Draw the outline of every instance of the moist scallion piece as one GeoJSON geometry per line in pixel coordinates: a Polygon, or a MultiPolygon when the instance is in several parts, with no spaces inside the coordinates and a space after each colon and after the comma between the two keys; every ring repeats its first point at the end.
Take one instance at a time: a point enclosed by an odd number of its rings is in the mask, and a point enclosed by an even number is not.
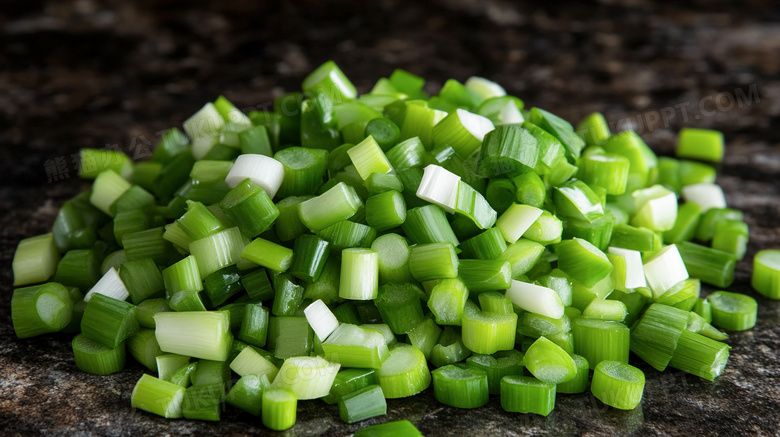
{"type": "Polygon", "coordinates": [[[431,243],[429,244],[419,244],[411,248],[410,263],[410,270],[414,278],[419,281],[425,281],[433,279],[444,279],[457,277],[459,261],[456,254],[454,246],[450,243],[431,243]]]}
{"type": "Polygon", "coordinates": [[[176,354],[164,354],[156,357],[156,361],[158,373],[158,378],[169,381],[176,371],[188,365],[190,358],[188,357],[176,354]]]}
{"type": "Polygon", "coordinates": [[[412,396],[426,389],[431,384],[431,376],[424,354],[412,345],[400,343],[390,350],[390,356],[375,373],[379,384],[386,398],[399,398],[412,396]]]}
{"type": "Polygon", "coordinates": [[[221,405],[224,399],[225,393],[225,385],[221,383],[206,384],[196,385],[186,388],[183,402],[182,403],[182,414],[185,418],[197,420],[219,421],[221,417],[221,405]]]}
{"type": "Polygon", "coordinates": [[[259,416],[262,411],[262,397],[265,390],[270,388],[271,383],[266,375],[245,375],[240,378],[230,390],[225,397],[225,402],[255,416],[259,416]]]}
{"type": "Polygon", "coordinates": [[[554,384],[558,384],[572,380],[576,376],[577,370],[576,366],[571,356],[562,348],[545,337],[539,337],[528,349],[525,353],[523,364],[526,369],[535,377],[542,381],[554,384]]]}
{"type": "Polygon", "coordinates": [[[429,360],[437,367],[442,367],[446,365],[458,363],[462,361],[471,355],[471,351],[467,349],[463,343],[460,333],[454,328],[446,326],[440,336],[437,343],[432,349],[429,360]]]}
{"type": "Polygon", "coordinates": [[[345,369],[338,372],[328,395],[321,399],[326,403],[331,404],[338,403],[340,399],[344,396],[362,389],[376,384],[377,380],[375,374],[375,370],[371,369],[345,369]]]}
{"type": "Polygon", "coordinates": [[[609,247],[607,255],[614,268],[612,273],[616,289],[626,292],[641,287],[646,287],[647,285],[644,269],[642,261],[642,256],[640,252],[633,250],[614,247],[609,247]]]}
{"type": "Polygon", "coordinates": [[[307,232],[307,228],[301,221],[298,210],[301,203],[314,197],[315,196],[290,196],[279,201],[276,205],[279,210],[279,216],[274,223],[274,232],[279,239],[284,242],[293,240],[298,236],[307,232]]]}
{"type": "Polygon", "coordinates": [[[229,266],[215,272],[204,278],[204,291],[203,296],[206,301],[209,308],[213,308],[222,304],[236,294],[244,290],[244,288],[240,281],[241,277],[240,270],[235,266],[229,266]]]}
{"type": "Polygon", "coordinates": [[[504,178],[491,178],[488,183],[485,193],[485,197],[490,205],[498,214],[502,214],[511,205],[516,201],[517,189],[515,185],[511,180],[504,178]]]}
{"type": "Polygon", "coordinates": [[[129,303],[99,293],[92,296],[85,309],[81,324],[82,334],[88,338],[112,349],[117,348],[124,340],[138,332],[137,312],[135,306],[129,303]]]}
{"type": "Polygon", "coordinates": [[[172,311],[165,298],[155,298],[153,299],[147,299],[137,305],[136,306],[138,323],[140,327],[147,328],[154,328],[155,324],[153,316],[159,312],[172,311]]]}
{"type": "Polygon", "coordinates": [[[270,311],[277,316],[294,316],[301,304],[303,297],[304,288],[300,285],[296,283],[292,276],[288,273],[277,273],[273,275],[273,284],[275,291],[274,300],[270,311]]]}
{"type": "Polygon", "coordinates": [[[157,296],[161,296],[165,288],[163,277],[158,267],[151,258],[138,259],[140,260],[127,261],[121,264],[119,271],[119,275],[122,282],[126,287],[132,302],[137,305],[149,299],[157,296]]]}
{"type": "Polygon", "coordinates": [[[577,367],[577,373],[574,379],[563,383],[557,384],[556,388],[556,392],[561,393],[573,394],[576,393],[582,393],[587,390],[589,381],[589,361],[579,354],[571,355],[577,367]]]}
{"type": "Polygon", "coordinates": [[[707,183],[710,184],[715,182],[717,173],[714,167],[700,162],[688,160],[679,160],[679,177],[681,187],[703,183],[707,183]]]}
{"type": "MultiPolygon", "coordinates": [[[[630,331],[623,323],[581,317],[572,321],[572,330],[574,342],[574,352],[584,357],[592,368],[602,361],[608,360],[613,361],[628,362],[630,331]]],[[[604,301],[608,302],[614,302],[623,303],[618,301],[604,301]]]]}
{"type": "Polygon", "coordinates": [[[613,267],[604,253],[586,240],[575,238],[561,242],[558,247],[557,253],[559,257],[558,262],[559,268],[576,281],[587,287],[591,287],[611,273],[613,267]]]}
{"type": "Polygon", "coordinates": [[[354,423],[374,417],[387,414],[387,407],[385,398],[380,385],[371,385],[358,390],[341,396],[338,402],[340,418],[347,423],[354,423]]]}
{"type": "Polygon", "coordinates": [[[539,152],[537,142],[533,135],[527,130],[515,124],[498,126],[497,128],[486,134],[482,143],[481,156],[479,167],[479,174],[483,177],[490,178],[504,174],[523,173],[532,171],[536,167],[539,152]]]}
{"type": "Polygon", "coordinates": [[[267,240],[261,238],[257,238],[243,248],[241,257],[256,263],[261,266],[280,272],[286,271],[291,265],[293,258],[293,250],[267,240]]]}
{"type": "Polygon", "coordinates": [[[529,271],[538,261],[544,250],[544,246],[534,241],[521,238],[516,242],[508,246],[507,249],[496,259],[509,261],[511,266],[513,279],[519,279],[529,271]]]}
{"type": "Polygon", "coordinates": [[[466,218],[473,222],[475,226],[481,229],[487,229],[493,226],[496,222],[497,214],[480,192],[464,181],[462,179],[458,184],[458,197],[455,208],[457,214],[466,218]]]}
{"type": "Polygon", "coordinates": [[[680,336],[676,349],[669,365],[676,369],[685,371],[692,374],[711,381],[720,375],[728,361],[730,348],[727,344],[708,338],[703,335],[686,330],[684,330],[680,336]]]}
{"type": "Polygon", "coordinates": [[[127,191],[133,186],[118,174],[112,170],[107,170],[98,174],[92,186],[92,191],[90,197],[90,203],[97,208],[110,216],[114,215],[111,211],[111,206],[127,191]]]}
{"type": "Polygon", "coordinates": [[[365,182],[365,185],[370,195],[375,195],[394,190],[400,192],[404,190],[403,182],[399,179],[397,175],[393,174],[372,173],[365,182]]]}
{"type": "Polygon", "coordinates": [[[750,329],[755,326],[757,318],[757,303],[755,299],[749,296],[742,294],[723,291],[718,291],[706,297],[711,304],[712,318],[712,324],[721,328],[729,330],[740,331],[750,329]]]}
{"type": "Polygon", "coordinates": [[[628,159],[622,156],[610,154],[592,153],[588,153],[582,159],[580,167],[580,175],[584,181],[589,185],[597,185],[603,187],[609,195],[619,195],[625,193],[628,178],[629,166],[630,164],[628,159]]]}
{"type": "Polygon", "coordinates": [[[294,276],[300,279],[311,283],[319,277],[330,254],[330,243],[316,236],[310,235],[301,235],[296,239],[293,250],[293,257],[289,272],[294,276]]]}
{"type": "Polygon", "coordinates": [[[563,232],[563,222],[553,215],[546,211],[545,210],[525,232],[523,235],[524,238],[537,242],[544,245],[560,243],[563,232]]]}
{"type": "Polygon", "coordinates": [[[98,257],[94,250],[85,250],[71,250],[66,253],[57,265],[56,272],[52,280],[63,285],[77,287],[84,290],[89,289],[100,279],[100,265],[98,257]]]}
{"type": "Polygon", "coordinates": [[[72,339],[72,347],[76,366],[81,370],[88,373],[100,375],[104,375],[114,373],[124,369],[126,360],[126,350],[124,341],[115,348],[109,348],[84,336],[82,333],[72,339]]]}
{"type": "Polygon", "coordinates": [[[263,301],[272,299],[274,296],[274,292],[270,278],[266,269],[261,269],[245,274],[241,278],[241,283],[252,301],[263,301]]]}
{"type": "Polygon", "coordinates": [[[87,302],[96,294],[100,294],[124,301],[129,297],[129,292],[120,277],[115,268],[111,267],[91,289],[84,297],[84,301],[87,302]]]}
{"type": "Polygon", "coordinates": [[[667,244],[673,244],[691,240],[695,235],[701,216],[701,208],[698,204],[691,202],[687,202],[678,207],[678,213],[673,227],[669,230],[664,232],[663,240],[667,244]]]}
{"type": "Polygon", "coordinates": [[[455,364],[441,367],[431,372],[435,398],[441,403],[459,408],[477,408],[486,404],[489,396],[488,381],[487,373],[483,370],[476,367],[467,366],[463,364],[455,364]]]}
{"type": "Polygon", "coordinates": [[[712,209],[726,209],[726,203],[725,196],[722,189],[719,185],[712,183],[700,183],[689,185],[682,187],[682,196],[686,201],[698,204],[701,208],[703,214],[712,209]]]}
{"type": "Polygon", "coordinates": [[[224,311],[197,311],[195,312],[164,312],[155,314],[155,334],[161,349],[166,352],[210,360],[224,361],[228,355],[232,338],[230,332],[229,313],[224,311]]]}
{"type": "Polygon", "coordinates": [[[515,243],[541,215],[543,211],[540,209],[529,205],[511,204],[496,222],[496,226],[501,232],[504,237],[509,244],[515,243]]]}
{"type": "Polygon", "coordinates": [[[743,221],[743,215],[742,211],[722,207],[724,208],[715,208],[705,211],[702,208],[702,213],[695,235],[696,239],[707,242],[711,240],[714,234],[717,223],[728,220],[743,221]]]}
{"type": "Polygon", "coordinates": [[[677,198],[675,193],[660,185],[655,185],[651,187],[634,191],[632,194],[636,211],[630,222],[633,226],[642,227],[657,231],[666,231],[671,230],[674,226],[677,214],[677,198]]]}
{"type": "Polygon", "coordinates": [[[55,244],[53,233],[49,233],[33,237],[23,239],[18,245],[13,258],[12,266],[14,277],[14,286],[29,285],[46,281],[54,275],[60,260],[60,255],[55,244]]]}
{"type": "Polygon", "coordinates": [[[503,350],[513,349],[515,340],[517,323],[517,314],[513,313],[507,314],[498,314],[479,310],[475,304],[469,301],[465,306],[462,318],[462,341],[472,352],[482,354],[491,354],[503,350]]]}
{"type": "Polygon", "coordinates": [[[320,195],[302,202],[299,206],[299,213],[301,221],[304,225],[314,232],[317,232],[340,221],[348,219],[354,215],[362,205],[362,202],[353,188],[343,182],[340,182],[327,191],[320,195]]]}
{"type": "Polygon", "coordinates": [[[489,394],[500,394],[500,383],[503,377],[512,375],[523,376],[523,353],[517,350],[512,349],[507,351],[500,351],[490,355],[473,355],[466,360],[466,365],[485,371],[487,375],[489,394]]]}
{"type": "Polygon", "coordinates": [[[593,378],[591,384],[591,391],[595,397],[607,405],[624,410],[631,410],[637,407],[641,402],[645,384],[645,376],[642,371],[624,362],[612,361],[603,361],[595,366],[593,378]]]}
{"type": "Polygon", "coordinates": [[[459,247],[463,252],[464,258],[473,258],[485,260],[490,260],[498,258],[506,249],[507,246],[502,233],[498,228],[494,227],[484,231],[478,235],[462,242],[459,247]]]}
{"type": "Polygon", "coordinates": [[[645,259],[643,266],[648,285],[652,291],[655,297],[659,297],[673,286],[681,281],[688,279],[689,275],[682,257],[676,245],[669,245],[645,259]]]}
{"type": "Polygon", "coordinates": [[[608,211],[604,214],[591,222],[574,218],[566,218],[562,224],[562,236],[564,239],[575,238],[580,238],[589,242],[595,246],[600,250],[604,251],[611,242],[615,219],[611,212],[608,211]]]}
{"type": "Polygon", "coordinates": [[[304,315],[315,333],[321,342],[324,342],[330,334],[334,332],[339,327],[339,322],[324,302],[320,299],[319,299],[309,305],[304,309],[304,315]]]}
{"type": "Polygon", "coordinates": [[[447,212],[454,213],[458,200],[458,192],[459,184],[461,177],[438,165],[431,164],[425,167],[423,176],[416,192],[417,197],[440,207],[447,212]]]}
{"type": "Polygon", "coordinates": [[[390,283],[405,283],[413,280],[409,266],[409,260],[411,255],[411,251],[404,237],[394,233],[379,236],[371,245],[371,249],[377,251],[378,255],[378,262],[379,280],[381,284],[390,283]]]}
{"type": "Polygon", "coordinates": [[[434,286],[427,303],[429,308],[435,317],[436,323],[443,325],[461,325],[463,310],[468,299],[469,291],[463,281],[458,278],[441,280],[438,284],[434,286]]]}
{"type": "Polygon", "coordinates": [[[780,250],[774,249],[768,249],[757,252],[753,260],[753,271],[751,279],[751,284],[754,290],[767,297],[773,299],[780,299],[780,250]]]}
{"type": "Polygon", "coordinates": [[[419,137],[411,137],[399,143],[385,153],[392,166],[398,171],[422,165],[425,152],[425,148],[419,137]]]}
{"type": "Polygon", "coordinates": [[[433,348],[437,343],[442,331],[433,319],[429,318],[425,318],[413,327],[407,334],[407,338],[410,343],[421,351],[427,359],[429,359],[433,348]]]}
{"type": "Polygon", "coordinates": [[[73,315],[73,303],[66,287],[57,283],[48,283],[39,285],[15,289],[11,300],[11,313],[15,334],[20,338],[25,338],[60,331],[68,325],[73,315]]]}
{"type": "Polygon", "coordinates": [[[543,181],[536,172],[530,171],[510,178],[517,188],[516,195],[516,200],[518,203],[540,208],[542,207],[546,199],[546,188],[543,181]]]}
{"type": "Polygon", "coordinates": [[[655,302],[676,307],[688,311],[692,309],[695,304],[696,300],[699,296],[701,288],[700,280],[693,278],[682,281],[670,288],[669,290],[659,297],[655,299],[655,302]]]}
{"type": "Polygon", "coordinates": [[[501,405],[504,410],[509,412],[528,413],[532,413],[546,416],[554,409],[556,390],[556,384],[542,381],[536,378],[517,375],[509,375],[503,377],[500,382],[500,389],[501,405]]]}
{"type": "Polygon", "coordinates": [[[734,279],[734,272],[737,260],[735,256],[731,254],[704,246],[690,242],[683,242],[677,245],[680,254],[687,270],[691,277],[699,278],[703,282],[719,287],[725,288],[731,285],[734,279]]]}
{"type": "Polygon", "coordinates": [[[573,180],[555,188],[553,198],[557,214],[561,217],[570,217],[591,222],[604,214],[604,210],[600,199],[587,184],[580,180],[573,180]]]}
{"type": "Polygon", "coordinates": [[[486,118],[463,109],[457,109],[451,112],[443,119],[433,127],[433,140],[435,144],[447,144],[453,148],[458,156],[464,159],[468,158],[478,150],[482,144],[483,140],[487,133],[495,129],[492,122],[486,118]]]}
{"type": "Polygon", "coordinates": [[[608,321],[623,322],[628,314],[627,308],[623,302],[614,300],[606,300],[594,299],[582,312],[582,317],[586,318],[604,320],[608,321]]]}
{"type": "Polygon", "coordinates": [[[394,171],[388,159],[383,152],[381,147],[373,137],[369,136],[347,151],[347,153],[360,176],[365,181],[372,173],[389,173],[394,171]]]}
{"type": "Polygon", "coordinates": [[[313,194],[322,183],[323,177],[325,174],[328,155],[327,150],[298,147],[288,147],[277,152],[274,157],[277,161],[281,162],[284,167],[284,177],[277,193],[279,197],[297,196],[309,194],[313,194]]]}
{"type": "Polygon", "coordinates": [[[639,321],[633,328],[631,333],[630,350],[657,370],[662,371],[666,368],[675,351],[680,334],[684,331],[687,326],[689,316],[687,311],[666,305],[654,303],[650,306],[639,321]]]}
{"type": "Polygon", "coordinates": [[[173,293],[169,299],[169,304],[172,310],[177,312],[190,311],[206,311],[206,307],[201,298],[199,291],[195,290],[181,290],[173,293]]]}
{"type": "Polygon", "coordinates": [[[327,395],[340,367],[339,363],[332,363],[318,356],[310,357],[304,356],[286,358],[272,384],[273,388],[283,388],[291,390],[299,400],[317,399],[327,395]]]}
{"type": "Polygon", "coordinates": [[[134,408],[138,408],[157,415],[167,418],[178,418],[182,417],[182,404],[185,392],[185,388],[167,381],[162,380],[145,373],[139,380],[132,391],[131,398],[131,404],[134,408]]]}
{"type": "Polygon", "coordinates": [[[270,429],[277,431],[282,431],[290,428],[296,423],[297,405],[297,399],[296,395],[291,389],[272,387],[264,390],[262,396],[262,419],[263,425],[270,429]]]}
{"type": "Polygon", "coordinates": [[[321,343],[326,359],[340,364],[345,367],[353,367],[378,369],[389,356],[389,352],[383,335],[377,331],[350,324],[345,323],[340,325],[321,343]]]}
{"type": "Polygon", "coordinates": [[[449,223],[443,210],[439,207],[435,205],[427,205],[421,207],[413,208],[407,212],[406,221],[402,224],[402,229],[412,242],[419,244],[440,243],[451,243],[458,246],[458,240],[453,231],[449,223]]]}

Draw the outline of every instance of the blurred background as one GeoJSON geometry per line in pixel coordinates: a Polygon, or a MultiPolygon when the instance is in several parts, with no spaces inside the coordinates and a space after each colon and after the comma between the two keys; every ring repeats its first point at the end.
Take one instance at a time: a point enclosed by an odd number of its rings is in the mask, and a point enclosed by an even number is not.
{"type": "MultiPolygon", "coordinates": [[[[780,183],[780,6],[770,1],[617,1],[537,2],[446,0],[427,2],[382,1],[372,2],[158,1],[30,0],[1,3],[0,9],[0,219],[3,295],[10,296],[12,252],[21,238],[47,232],[61,203],[82,189],[72,157],[82,147],[119,148],[138,161],[149,157],[163,130],[176,126],[221,93],[242,109],[270,110],[274,96],[299,89],[302,79],[322,62],[333,59],[362,93],[369,91],[377,79],[400,67],[427,79],[426,90],[434,95],[449,77],[463,82],[474,74],[496,81],[531,106],[545,108],[575,123],[590,112],[603,111],[613,132],[633,128],[660,154],[670,154],[682,125],[723,130],[728,148],[718,181],[725,189],[729,206],[745,210],[752,237],[747,260],[760,248],[780,245],[780,183]]],[[[663,410],[644,411],[645,431],[690,433],[718,429],[711,421],[663,421],[663,410]]],[[[572,432],[599,429],[603,432],[630,432],[636,429],[626,417],[604,412],[596,429],[583,418],[558,419],[557,425],[572,432]]],[[[29,424],[8,412],[19,405],[8,391],[0,396],[0,424],[18,423],[18,432],[36,428],[34,420],[55,420],[31,406],[29,424]]],[[[756,408],[777,403],[760,397],[744,403],[729,401],[715,419],[745,424],[756,408]]],[[[771,417],[752,417],[753,431],[776,432],[776,420],[771,417]]],[[[700,386],[687,396],[713,398],[716,388],[700,386]]],[[[12,351],[41,351],[41,342],[11,345],[12,351]]],[[[738,282],[747,280],[750,261],[743,261],[737,271],[738,282]]],[[[429,422],[465,420],[452,411],[429,422]]],[[[130,401],[110,399],[107,404],[126,411],[130,401]]],[[[768,334],[771,348],[780,349],[777,330],[768,334]]],[[[6,353],[0,360],[4,367],[21,364],[6,353]]],[[[8,297],[1,300],[2,318],[8,318],[8,297]]],[[[87,430],[107,430],[85,418],[87,430]]],[[[469,422],[459,422],[464,428],[453,425],[452,433],[467,431],[469,422]]],[[[551,430],[552,423],[532,422],[528,425],[551,430]]],[[[687,404],[690,400],[669,398],[667,404],[687,404]]],[[[10,336],[10,323],[2,322],[2,333],[10,336]]],[[[726,398],[736,388],[721,387],[726,398]]],[[[425,408],[425,401],[408,408],[425,408]]],[[[767,317],[779,318],[776,308],[767,317]]]]}

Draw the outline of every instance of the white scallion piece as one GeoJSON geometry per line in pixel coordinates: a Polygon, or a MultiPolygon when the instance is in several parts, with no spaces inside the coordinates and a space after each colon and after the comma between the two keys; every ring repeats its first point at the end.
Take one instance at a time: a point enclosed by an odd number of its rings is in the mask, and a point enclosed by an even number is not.
{"type": "Polygon", "coordinates": [[[458,188],[461,177],[439,166],[431,164],[425,167],[422,180],[416,194],[420,198],[441,207],[446,211],[453,214],[454,212],[458,197],[458,188]]]}
{"type": "Polygon", "coordinates": [[[322,343],[328,338],[328,337],[339,325],[339,321],[322,300],[318,299],[304,309],[304,315],[315,333],[322,343]]]}
{"type": "Polygon", "coordinates": [[[631,220],[632,226],[643,227],[658,231],[666,231],[672,229],[676,220],[678,207],[676,194],[660,185],[656,185],[645,189],[637,190],[632,194],[637,212],[631,220]]]}
{"type": "Polygon", "coordinates": [[[213,103],[208,103],[183,123],[183,128],[192,141],[205,137],[212,137],[218,134],[220,130],[225,123],[223,118],[213,103]]]}
{"type": "Polygon", "coordinates": [[[226,178],[226,182],[229,187],[233,188],[247,178],[265,190],[269,197],[273,198],[281,185],[284,175],[284,167],[282,163],[268,156],[256,154],[243,154],[238,157],[233,165],[226,178]]]}
{"type": "Polygon", "coordinates": [[[654,254],[644,263],[644,271],[647,282],[655,298],[659,297],[673,286],[681,281],[688,279],[689,275],[678,249],[675,244],[667,246],[654,254]]]}
{"type": "Polygon", "coordinates": [[[497,83],[481,77],[472,76],[465,83],[465,87],[478,94],[484,99],[495,97],[502,97],[506,95],[504,88],[497,83]]]}
{"type": "Polygon", "coordinates": [[[714,208],[726,208],[727,206],[724,194],[722,189],[719,185],[712,183],[701,183],[697,184],[689,185],[682,188],[682,195],[685,200],[691,202],[698,204],[701,208],[701,213],[703,214],[708,210],[714,208]]]}
{"type": "Polygon", "coordinates": [[[556,319],[560,319],[564,314],[564,305],[559,295],[555,290],[545,287],[520,281],[513,280],[511,286],[506,292],[506,296],[517,306],[527,311],[544,316],[556,319]]]}
{"type": "Polygon", "coordinates": [[[88,302],[91,298],[93,294],[98,293],[111,297],[118,300],[125,301],[129,296],[129,292],[124,284],[115,268],[112,266],[84,297],[84,301],[88,302]]]}
{"type": "Polygon", "coordinates": [[[634,250],[612,247],[608,247],[608,254],[612,255],[616,255],[624,258],[626,266],[626,273],[625,282],[622,284],[614,284],[617,289],[623,288],[623,291],[632,290],[636,288],[647,286],[644,270],[641,252],[634,250]]]}

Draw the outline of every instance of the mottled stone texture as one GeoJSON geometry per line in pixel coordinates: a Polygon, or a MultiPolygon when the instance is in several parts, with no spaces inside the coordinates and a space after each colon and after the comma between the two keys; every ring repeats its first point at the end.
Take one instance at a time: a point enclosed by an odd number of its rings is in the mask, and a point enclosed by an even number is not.
{"type": "MultiPolygon", "coordinates": [[[[362,92],[368,91],[376,79],[401,66],[428,78],[428,90],[435,91],[449,76],[462,80],[474,74],[500,81],[513,95],[574,120],[598,110],[619,128],[634,127],[658,153],[669,154],[681,125],[722,129],[729,145],[720,178],[730,205],[744,210],[752,235],[747,260],[739,264],[734,290],[749,293],[750,258],[758,249],[780,246],[780,189],[777,176],[780,171],[780,11],[774,2],[675,2],[662,5],[646,0],[606,2],[601,6],[573,3],[448,0],[433,2],[378,2],[377,9],[340,2],[328,7],[316,2],[207,1],[198,9],[183,1],[32,0],[3,5],[0,62],[0,249],[0,428],[3,434],[194,435],[268,434],[257,419],[229,410],[220,424],[166,420],[130,409],[129,395],[142,370],[136,363],[118,375],[99,377],[78,372],[72,360],[69,337],[56,335],[22,341],[15,339],[10,323],[11,259],[19,239],[47,231],[61,202],[81,190],[70,156],[80,148],[116,145],[138,159],[145,158],[159,131],[179,124],[204,103],[223,93],[241,108],[266,107],[281,91],[297,89],[305,73],[327,59],[335,59],[362,92]],[[58,159],[70,177],[48,183],[45,162],[58,159]]],[[[309,401],[300,404],[298,424],[287,435],[342,436],[368,424],[407,418],[429,436],[556,434],[636,434],[701,435],[776,434],[779,423],[780,304],[762,299],[757,328],[731,336],[732,358],[723,376],[713,383],[672,371],[661,374],[638,362],[648,381],[642,406],[628,413],[607,408],[588,395],[559,395],[555,411],[548,418],[504,413],[495,398],[484,408],[465,411],[438,405],[429,391],[411,399],[389,401],[388,416],[355,425],[342,424],[335,407],[309,401]]]]}

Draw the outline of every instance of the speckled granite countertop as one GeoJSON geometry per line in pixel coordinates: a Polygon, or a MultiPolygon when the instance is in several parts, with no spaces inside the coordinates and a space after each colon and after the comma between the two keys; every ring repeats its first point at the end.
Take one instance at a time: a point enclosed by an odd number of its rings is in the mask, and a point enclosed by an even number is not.
{"type": "MultiPolygon", "coordinates": [[[[11,260],[19,239],[47,231],[61,202],[81,190],[70,155],[80,148],[116,145],[138,159],[146,157],[160,130],[179,124],[204,103],[223,93],[241,108],[265,108],[280,91],[296,89],[307,72],[325,60],[334,59],[362,91],[369,90],[376,78],[400,66],[428,78],[431,91],[450,77],[486,76],[503,84],[514,95],[573,120],[598,109],[618,128],[633,127],[660,153],[670,153],[681,125],[721,129],[728,141],[726,162],[719,176],[730,206],[744,210],[752,233],[747,260],[759,249],[780,246],[780,24],[780,9],[771,2],[679,2],[661,7],[648,0],[586,4],[550,2],[539,7],[507,1],[441,0],[428,4],[381,1],[377,9],[341,2],[327,7],[315,2],[206,1],[199,10],[182,1],[31,0],[3,5],[0,62],[0,253],[0,424],[3,434],[177,435],[269,434],[256,419],[230,410],[219,424],[180,420],[169,421],[130,409],[129,395],[142,370],[135,364],[119,374],[101,378],[76,370],[67,337],[56,335],[21,341],[15,338],[10,322],[11,260]]],[[[731,335],[732,357],[723,375],[713,383],[672,371],[661,374],[638,362],[648,379],[642,406],[631,412],[608,409],[588,395],[559,395],[555,411],[548,418],[503,413],[496,398],[479,410],[459,410],[436,404],[430,391],[410,399],[389,401],[388,416],[349,426],[338,420],[337,408],[313,401],[300,404],[298,424],[284,435],[346,436],[368,423],[407,418],[429,436],[615,434],[701,435],[776,434],[780,423],[780,303],[760,299],[759,321],[755,330],[731,335]]],[[[740,262],[733,290],[749,293],[750,261],[740,262]]]]}

